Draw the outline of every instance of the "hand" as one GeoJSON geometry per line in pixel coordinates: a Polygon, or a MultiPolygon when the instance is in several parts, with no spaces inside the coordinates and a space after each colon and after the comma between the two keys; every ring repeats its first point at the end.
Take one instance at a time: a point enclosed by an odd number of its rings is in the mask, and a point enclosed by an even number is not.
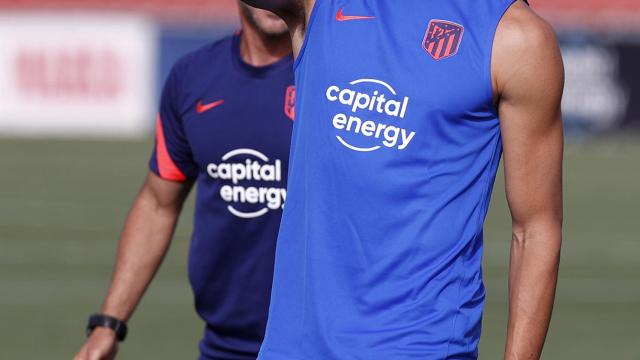
{"type": "Polygon", "coordinates": [[[86,341],[83,346],[73,360],[111,360],[115,359],[118,349],[118,343],[115,332],[110,329],[102,327],[97,327],[86,341]]]}

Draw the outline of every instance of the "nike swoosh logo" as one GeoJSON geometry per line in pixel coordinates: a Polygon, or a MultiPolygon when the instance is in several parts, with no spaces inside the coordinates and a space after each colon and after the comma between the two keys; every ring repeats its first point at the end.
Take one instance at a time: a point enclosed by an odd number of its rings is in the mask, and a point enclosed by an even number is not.
{"type": "Polygon", "coordinates": [[[360,20],[375,19],[375,17],[373,16],[362,16],[344,15],[343,10],[344,9],[340,9],[336,14],[336,20],[339,21],[345,21],[360,20]]]}
{"type": "Polygon", "coordinates": [[[224,100],[219,100],[211,103],[205,104],[203,104],[201,100],[197,103],[196,108],[196,113],[201,114],[212,109],[221,105],[224,103],[224,100]]]}

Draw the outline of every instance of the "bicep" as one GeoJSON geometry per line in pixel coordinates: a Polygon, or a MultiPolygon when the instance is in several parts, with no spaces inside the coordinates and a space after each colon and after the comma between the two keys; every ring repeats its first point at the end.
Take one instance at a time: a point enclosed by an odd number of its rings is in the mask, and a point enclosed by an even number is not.
{"type": "Polygon", "coordinates": [[[496,37],[494,68],[496,73],[500,99],[498,104],[503,142],[506,190],[510,209],[515,224],[539,219],[545,221],[561,221],[562,213],[562,171],[563,133],[560,106],[564,81],[562,60],[555,35],[548,25],[538,18],[533,18],[527,24],[506,24],[503,28],[499,28],[496,37]]]}
{"type": "Polygon", "coordinates": [[[142,196],[147,197],[159,208],[176,210],[181,208],[193,185],[193,180],[178,182],[166,180],[158,176],[154,172],[150,171],[145,180],[141,193],[142,196]]]}
{"type": "Polygon", "coordinates": [[[163,88],[160,104],[155,126],[155,142],[149,165],[150,169],[157,175],[167,180],[182,181],[196,177],[198,173],[198,167],[194,160],[191,147],[183,123],[181,115],[184,111],[181,88],[181,84],[185,71],[182,63],[178,63],[173,68],[163,88]]]}

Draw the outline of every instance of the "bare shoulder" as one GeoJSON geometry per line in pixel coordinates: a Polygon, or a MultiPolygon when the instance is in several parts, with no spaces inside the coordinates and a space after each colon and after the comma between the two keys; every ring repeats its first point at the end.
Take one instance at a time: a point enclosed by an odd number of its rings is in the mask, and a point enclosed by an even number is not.
{"type": "Polygon", "coordinates": [[[532,41],[537,44],[549,41],[556,41],[555,32],[549,23],[542,18],[533,10],[523,2],[519,0],[514,3],[507,11],[499,24],[496,36],[496,40],[504,42],[508,45],[518,45],[524,42],[532,41]]]}
{"type": "Polygon", "coordinates": [[[494,88],[499,96],[512,85],[527,86],[533,86],[542,81],[550,85],[554,82],[562,87],[563,77],[563,71],[562,60],[556,34],[551,25],[538,15],[523,2],[518,0],[505,14],[500,23],[496,32],[493,48],[492,69],[494,88]]]}

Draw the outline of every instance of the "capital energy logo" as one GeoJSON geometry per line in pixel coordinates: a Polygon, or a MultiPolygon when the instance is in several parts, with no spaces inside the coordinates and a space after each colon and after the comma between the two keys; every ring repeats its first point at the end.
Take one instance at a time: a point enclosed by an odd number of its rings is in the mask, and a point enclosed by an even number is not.
{"type": "Polygon", "coordinates": [[[282,179],[282,162],[279,158],[272,161],[264,154],[256,150],[245,148],[241,148],[229,152],[222,156],[220,163],[210,163],[207,167],[207,173],[213,179],[225,181],[220,190],[221,199],[229,204],[227,208],[229,212],[238,217],[246,219],[256,218],[264,215],[270,210],[275,210],[283,208],[286,197],[286,189],[280,186],[282,179]],[[250,180],[254,185],[257,181],[265,186],[245,186],[250,180]]]}
{"type": "Polygon", "coordinates": [[[394,88],[384,81],[373,79],[361,79],[352,81],[346,86],[331,85],[327,89],[325,95],[328,101],[342,105],[342,111],[334,115],[332,119],[332,125],[337,131],[336,139],[344,146],[351,150],[361,152],[370,152],[378,150],[384,147],[392,149],[403,150],[408,147],[416,134],[415,132],[401,126],[409,106],[410,98],[406,96],[400,96],[394,88]]]}

